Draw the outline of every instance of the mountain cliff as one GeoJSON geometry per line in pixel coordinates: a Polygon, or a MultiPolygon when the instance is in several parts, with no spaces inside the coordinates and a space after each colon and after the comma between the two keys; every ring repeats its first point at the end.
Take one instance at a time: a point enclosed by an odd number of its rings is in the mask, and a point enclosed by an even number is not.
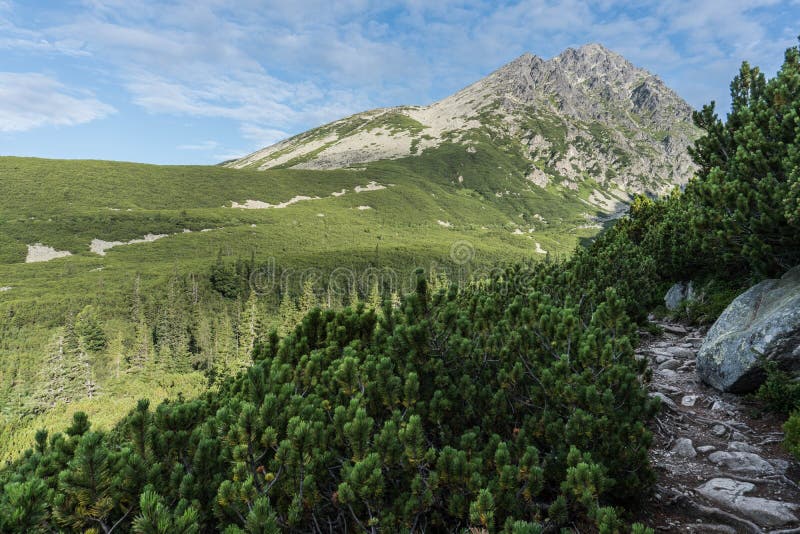
{"type": "Polygon", "coordinates": [[[289,168],[312,169],[357,168],[369,162],[412,157],[434,152],[445,144],[461,145],[467,154],[476,153],[481,139],[504,151],[518,153],[525,163],[514,170],[530,184],[543,188],[551,186],[576,191],[583,182],[592,186],[591,203],[607,210],[633,193],[660,193],[686,181],[694,170],[686,148],[696,134],[689,105],[654,75],[597,43],[574,49],[570,48],[548,61],[527,53],[455,94],[428,106],[407,106],[369,110],[303,133],[226,164],[235,168],[289,168]]]}

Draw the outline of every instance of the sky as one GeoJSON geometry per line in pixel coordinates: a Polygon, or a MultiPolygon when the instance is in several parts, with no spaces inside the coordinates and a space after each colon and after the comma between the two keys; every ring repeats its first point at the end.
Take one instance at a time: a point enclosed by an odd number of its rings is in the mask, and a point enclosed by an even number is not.
{"type": "Polygon", "coordinates": [[[0,155],[105,159],[165,164],[211,164],[238,157],[302,131],[363,110],[394,105],[423,105],[444,98],[528,51],[547,59],[570,47],[599,42],[659,76],[697,109],[714,99],[722,115],[729,107],[729,84],[744,59],[772,76],[780,66],[785,48],[796,45],[800,27],[800,0],[588,0],[523,0],[519,1],[455,0],[261,0],[166,0],[0,0],[0,155]]]}

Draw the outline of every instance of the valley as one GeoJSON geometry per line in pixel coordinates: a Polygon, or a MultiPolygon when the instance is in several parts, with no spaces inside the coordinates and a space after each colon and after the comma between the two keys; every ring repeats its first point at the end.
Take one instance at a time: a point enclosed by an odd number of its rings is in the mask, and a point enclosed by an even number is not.
{"type": "MultiPolygon", "coordinates": [[[[17,455],[39,425],[54,428],[78,408],[93,414],[96,420],[111,424],[140,396],[153,394],[141,378],[115,371],[127,357],[106,350],[91,357],[89,379],[102,392],[93,398],[78,397],[42,412],[29,401],[43,387],[41,372],[48,350],[66,323],[89,305],[99,313],[108,337],[123,354],[136,346],[136,318],[131,306],[134,291],[148,302],[145,323],[153,330],[164,307],[164,288],[179,278],[191,287],[193,308],[225,311],[235,346],[247,287],[231,301],[209,284],[209,271],[216,263],[270,265],[270,289],[259,292],[259,305],[278,325],[283,295],[300,300],[307,279],[314,278],[314,298],[339,305],[370,295],[373,271],[381,272],[380,291],[389,295],[413,292],[416,267],[462,283],[500,265],[526,259],[565,258],[621,215],[635,194],[664,192],[687,181],[692,169],[684,148],[695,134],[686,104],[655,77],[600,45],[587,45],[546,62],[528,53],[456,94],[433,105],[369,111],[318,128],[222,166],[159,166],[117,162],[0,157],[0,315],[6,317],[0,350],[0,425],[9,437],[0,444],[0,458],[17,455]]],[[[174,370],[157,395],[195,395],[204,390],[219,342],[219,327],[193,350],[192,365],[174,370]]]]}
{"type": "MultiPolygon", "coordinates": [[[[797,375],[800,334],[800,129],[800,48],[787,49],[782,69],[771,79],[745,62],[731,84],[732,110],[721,119],[712,103],[696,111],[656,76],[598,43],[565,50],[547,60],[528,53],[436,103],[367,110],[330,122],[218,165],[156,165],[111,161],[0,156],[0,531],[164,534],[314,532],[416,532],[653,534],[657,531],[779,533],[797,527],[800,391],[797,375]]],[[[213,140],[183,149],[217,148],[213,140]]]]}

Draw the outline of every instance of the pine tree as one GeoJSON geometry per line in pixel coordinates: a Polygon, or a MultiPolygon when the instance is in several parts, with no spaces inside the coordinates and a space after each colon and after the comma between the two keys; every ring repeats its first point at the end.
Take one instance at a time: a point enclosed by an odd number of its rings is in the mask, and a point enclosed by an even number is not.
{"type": "Polygon", "coordinates": [[[126,357],[127,351],[125,344],[125,335],[120,331],[112,338],[108,346],[107,352],[109,357],[115,379],[119,379],[122,371],[122,364],[126,357]]]}
{"type": "Polygon", "coordinates": [[[339,310],[341,307],[341,299],[334,287],[333,284],[328,284],[323,301],[323,308],[331,310],[339,310]]]}
{"type": "Polygon", "coordinates": [[[130,513],[131,507],[124,511],[124,504],[115,487],[115,456],[107,450],[102,440],[102,435],[95,432],[86,432],[81,436],[74,454],[67,467],[58,477],[58,494],[55,500],[55,515],[59,523],[71,529],[82,530],[99,527],[104,532],[110,532],[117,520],[130,513]]]}
{"type": "Polygon", "coordinates": [[[376,313],[381,313],[382,307],[382,298],[378,284],[377,280],[373,280],[373,282],[370,287],[370,291],[367,300],[367,307],[371,309],[376,311],[376,313]]]}
{"type": "Polygon", "coordinates": [[[263,332],[261,321],[261,313],[257,296],[255,291],[251,291],[240,315],[238,324],[240,357],[241,361],[249,361],[252,355],[253,349],[260,333],[263,332]]]}
{"type": "Polygon", "coordinates": [[[140,310],[134,330],[134,343],[129,362],[132,369],[142,371],[153,359],[152,336],[150,328],[145,319],[143,312],[140,310]]]}
{"type": "Polygon", "coordinates": [[[359,294],[358,285],[354,280],[349,289],[347,304],[350,308],[356,309],[361,301],[359,294]]]}
{"type": "Polygon", "coordinates": [[[299,314],[294,300],[289,293],[287,289],[283,294],[280,303],[278,313],[280,323],[279,328],[279,332],[285,335],[293,329],[297,323],[299,314]]]}
{"type": "Polygon", "coordinates": [[[741,255],[756,275],[763,276],[779,274],[800,262],[800,220],[797,216],[798,199],[800,194],[797,169],[800,134],[796,124],[800,106],[800,53],[796,46],[786,50],[784,62],[777,76],[767,81],[761,71],[745,62],[731,84],[732,108],[724,123],[716,116],[713,102],[694,114],[694,123],[706,133],[690,152],[699,167],[698,178],[689,184],[686,192],[699,208],[694,211],[694,221],[704,234],[707,252],[720,254],[730,264],[741,255]]]}
{"type": "Polygon", "coordinates": [[[188,505],[185,501],[180,502],[177,510],[170,510],[165,504],[163,498],[154,491],[151,486],[142,492],[139,502],[140,513],[134,520],[132,525],[133,531],[137,534],[195,534],[199,532],[199,513],[196,507],[188,505]]]}
{"type": "Polygon", "coordinates": [[[48,356],[42,371],[42,387],[35,395],[34,403],[36,411],[49,409],[54,407],[60,402],[69,401],[64,391],[66,390],[65,361],[64,338],[63,334],[57,333],[47,349],[48,356]]]}
{"type": "Polygon", "coordinates": [[[302,317],[308,314],[311,310],[319,305],[314,280],[310,278],[305,281],[303,286],[298,308],[298,315],[302,317]]]}
{"type": "Polygon", "coordinates": [[[74,316],[69,315],[65,325],[63,339],[61,343],[62,351],[61,355],[63,374],[63,398],[66,402],[70,402],[81,398],[87,394],[87,380],[90,375],[90,365],[88,355],[82,340],[76,331],[74,316]]]}
{"type": "Polygon", "coordinates": [[[46,532],[52,531],[48,523],[49,514],[48,505],[50,498],[49,491],[45,482],[38,478],[30,478],[30,480],[10,482],[0,487],[0,532],[12,534],[22,534],[46,532]]]}
{"type": "Polygon", "coordinates": [[[97,312],[93,306],[88,305],[76,316],[75,326],[75,330],[86,350],[92,352],[98,352],[104,350],[107,344],[107,337],[100,324],[97,312]]]}

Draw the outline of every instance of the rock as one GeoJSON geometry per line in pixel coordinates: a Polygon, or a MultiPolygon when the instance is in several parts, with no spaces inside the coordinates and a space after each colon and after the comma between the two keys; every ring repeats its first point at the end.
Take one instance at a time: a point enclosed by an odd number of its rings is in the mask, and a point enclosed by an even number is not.
{"type": "Polygon", "coordinates": [[[695,450],[693,446],[692,440],[687,438],[678,438],[675,443],[671,450],[671,453],[677,456],[687,458],[693,458],[697,456],[697,452],[695,450]]]}
{"type": "Polygon", "coordinates": [[[699,396],[695,395],[687,395],[682,398],[681,403],[683,406],[690,407],[694,406],[699,396]]]}
{"type": "Polygon", "coordinates": [[[746,438],[745,435],[738,431],[733,431],[731,435],[731,440],[737,442],[745,442],[746,438]]]}
{"type": "Polygon", "coordinates": [[[659,364],[659,369],[668,369],[673,371],[677,369],[681,366],[681,362],[677,360],[673,359],[669,359],[659,364]]]}
{"type": "Polygon", "coordinates": [[[728,445],[728,451],[741,452],[756,453],[759,451],[758,448],[748,443],[740,441],[731,441],[728,445]]]}
{"type": "Polygon", "coordinates": [[[695,294],[692,281],[687,282],[679,282],[674,284],[667,292],[664,298],[665,304],[668,310],[675,311],[681,308],[684,303],[695,300],[695,294]]]}
{"type": "Polygon", "coordinates": [[[714,436],[720,437],[724,436],[727,432],[727,428],[721,424],[717,424],[712,427],[711,431],[714,436]]]}
{"type": "Polygon", "coordinates": [[[776,470],[780,473],[785,473],[788,468],[789,468],[790,464],[788,461],[781,459],[768,459],[767,461],[774,466],[776,470]]]}
{"type": "Polygon", "coordinates": [[[754,286],[736,298],[721,315],[711,328],[697,355],[697,371],[702,381],[720,390],[738,393],[754,391],[765,378],[758,362],[759,357],[776,362],[783,368],[791,371],[800,370],[800,265],[789,271],[779,280],[766,280],[754,286]]]}
{"type": "Polygon", "coordinates": [[[737,473],[760,474],[774,474],[778,471],[773,465],[755,453],[743,452],[735,452],[717,451],[709,455],[709,461],[724,468],[737,473]]]}
{"type": "Polygon", "coordinates": [[[706,446],[701,446],[697,447],[697,451],[704,454],[715,450],[716,449],[714,446],[708,445],[704,445],[706,446]]]}
{"type": "Polygon", "coordinates": [[[664,324],[662,326],[665,332],[675,334],[685,334],[689,331],[686,328],[680,325],[664,324]]]}
{"type": "Polygon", "coordinates": [[[695,357],[695,351],[691,349],[683,347],[679,347],[669,347],[668,351],[673,357],[686,359],[695,357]]]}
{"type": "Polygon", "coordinates": [[[726,508],[759,524],[766,527],[775,527],[798,521],[793,511],[797,509],[798,505],[762,498],[745,496],[745,494],[753,490],[755,486],[751,483],[738,481],[727,478],[715,478],[696,488],[698,493],[716,504],[726,508]]]}
{"type": "Polygon", "coordinates": [[[668,355],[662,354],[657,354],[655,357],[655,362],[660,365],[666,361],[671,359],[672,358],[668,355]]]}
{"type": "Polygon", "coordinates": [[[712,411],[727,411],[732,409],[733,408],[730,404],[720,400],[716,400],[713,404],[711,408],[712,411]]]}
{"type": "Polygon", "coordinates": [[[664,378],[667,379],[671,379],[675,377],[677,373],[673,370],[669,369],[658,369],[656,372],[664,378]]]}
{"type": "Polygon", "coordinates": [[[678,411],[678,408],[675,402],[664,394],[660,392],[653,392],[648,395],[654,398],[658,398],[661,402],[663,406],[672,411],[678,411]]]}

